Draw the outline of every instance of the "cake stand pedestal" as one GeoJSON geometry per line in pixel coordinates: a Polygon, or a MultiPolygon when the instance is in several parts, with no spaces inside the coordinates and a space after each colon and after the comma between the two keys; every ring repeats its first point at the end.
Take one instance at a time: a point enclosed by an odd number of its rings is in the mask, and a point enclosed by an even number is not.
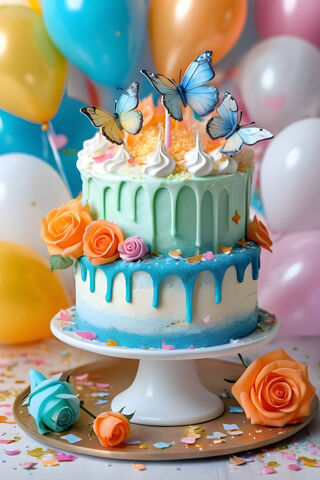
{"type": "MultiPolygon", "coordinates": [[[[135,412],[132,422],[137,424],[163,426],[173,426],[204,422],[215,418],[222,414],[224,410],[223,402],[219,397],[205,388],[200,381],[196,363],[196,359],[214,358],[232,354],[242,353],[271,341],[277,335],[279,324],[276,318],[265,311],[259,310],[259,324],[255,331],[246,337],[228,344],[204,348],[168,350],[154,349],[139,349],[114,346],[108,346],[104,343],[94,340],[86,340],[77,335],[75,323],[75,310],[73,306],[69,311],[71,319],[68,323],[61,321],[59,314],[54,317],[51,323],[51,330],[56,337],[66,343],[77,348],[108,356],[140,360],[136,376],[131,385],[113,398],[111,405],[112,411],[118,411],[125,406],[124,413],[130,413],[135,412]]],[[[212,370],[212,375],[220,376],[219,371],[212,370]]]]}

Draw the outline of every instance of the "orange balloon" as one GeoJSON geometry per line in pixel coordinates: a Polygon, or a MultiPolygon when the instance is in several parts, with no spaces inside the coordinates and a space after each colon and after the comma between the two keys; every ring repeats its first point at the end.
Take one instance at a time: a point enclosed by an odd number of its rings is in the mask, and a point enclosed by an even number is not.
{"type": "Polygon", "coordinates": [[[152,54],[158,72],[178,81],[180,70],[184,71],[198,54],[208,49],[213,49],[213,62],[216,63],[224,57],[231,49],[239,37],[244,26],[247,14],[247,0],[151,0],[149,16],[149,31],[152,54]]]}
{"type": "Polygon", "coordinates": [[[8,242],[0,242],[0,343],[18,343],[34,341],[50,336],[50,322],[53,316],[62,308],[68,307],[68,301],[56,274],[51,272],[47,261],[33,250],[22,245],[8,242]]]}

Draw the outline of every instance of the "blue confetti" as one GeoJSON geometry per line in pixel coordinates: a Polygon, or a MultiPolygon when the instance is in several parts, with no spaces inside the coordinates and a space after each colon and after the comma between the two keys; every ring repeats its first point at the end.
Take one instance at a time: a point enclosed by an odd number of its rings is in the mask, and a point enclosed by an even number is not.
{"type": "Polygon", "coordinates": [[[159,449],[165,449],[171,447],[173,443],[172,442],[168,443],[162,442],[158,442],[153,444],[153,447],[159,449]]]}
{"type": "Polygon", "coordinates": [[[102,405],[108,403],[108,400],[99,399],[99,400],[95,402],[95,405],[102,405]]]}
{"type": "Polygon", "coordinates": [[[69,441],[67,442],[74,444],[72,443],[76,443],[83,440],[82,439],[82,438],[75,436],[77,435],[71,434],[66,435],[59,438],[66,440],[67,441],[69,441]]]}
{"type": "Polygon", "coordinates": [[[244,411],[242,407],[240,406],[236,406],[230,405],[228,406],[229,412],[230,413],[244,413],[244,411]]]}
{"type": "Polygon", "coordinates": [[[92,393],[91,396],[96,397],[106,397],[110,395],[110,393],[102,392],[95,392],[97,393],[92,393]]]}

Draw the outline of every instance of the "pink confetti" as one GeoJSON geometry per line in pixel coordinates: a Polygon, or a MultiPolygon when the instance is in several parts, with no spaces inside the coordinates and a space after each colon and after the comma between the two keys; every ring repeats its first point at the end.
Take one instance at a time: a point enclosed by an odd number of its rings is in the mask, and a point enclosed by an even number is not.
{"type": "Polygon", "coordinates": [[[71,318],[71,316],[69,312],[65,310],[61,309],[59,313],[60,319],[60,321],[65,322],[69,322],[71,318]]]}
{"type": "Polygon", "coordinates": [[[287,467],[290,470],[297,471],[301,470],[301,467],[299,465],[295,464],[288,464],[287,467]]]}
{"type": "Polygon", "coordinates": [[[263,468],[263,472],[266,474],[272,474],[276,473],[276,470],[272,467],[268,466],[264,466],[263,468]]]}
{"type": "Polygon", "coordinates": [[[212,250],[207,252],[202,255],[203,260],[204,259],[208,261],[211,260],[212,260],[217,257],[217,254],[213,254],[212,250]]]}
{"type": "Polygon", "coordinates": [[[309,445],[308,448],[308,452],[313,455],[319,455],[320,453],[320,448],[316,445],[309,445]]]}
{"type": "Polygon", "coordinates": [[[192,345],[188,348],[190,349],[194,349],[196,348],[192,345]]]}
{"type": "Polygon", "coordinates": [[[1,361],[0,363],[0,367],[13,367],[15,364],[11,361],[7,360],[5,361],[1,361]]]}
{"type": "Polygon", "coordinates": [[[281,456],[286,459],[290,460],[294,460],[296,459],[296,455],[292,452],[281,452],[281,456]]]}
{"type": "Polygon", "coordinates": [[[203,317],[203,323],[208,324],[211,320],[211,319],[210,315],[206,315],[208,316],[203,317]]]}
{"type": "Polygon", "coordinates": [[[18,455],[22,452],[19,450],[6,450],[5,453],[9,456],[13,456],[18,455]]]}
{"type": "Polygon", "coordinates": [[[6,439],[0,439],[0,444],[9,444],[14,442],[14,440],[6,439]]]}
{"type": "Polygon", "coordinates": [[[94,332],[88,331],[76,331],[77,335],[84,339],[88,340],[92,340],[96,338],[96,334],[94,332]]]}
{"type": "Polygon", "coordinates": [[[111,385],[108,383],[96,383],[97,388],[104,389],[110,388],[111,385]]]}
{"type": "Polygon", "coordinates": [[[75,380],[78,381],[86,381],[88,379],[89,375],[90,374],[86,373],[82,375],[75,376],[75,380]]]}
{"type": "Polygon", "coordinates": [[[195,443],[197,439],[201,437],[198,433],[197,435],[196,435],[192,437],[184,437],[180,439],[180,442],[183,443],[190,445],[194,444],[195,443]]]}
{"type": "Polygon", "coordinates": [[[34,466],[38,464],[35,462],[25,462],[22,464],[22,468],[25,469],[29,470],[33,469],[34,466]]]}
{"type": "Polygon", "coordinates": [[[109,147],[106,153],[104,153],[104,154],[92,157],[95,162],[97,163],[101,163],[114,157],[116,153],[116,148],[114,147],[109,147]]]}
{"type": "Polygon", "coordinates": [[[13,406],[10,404],[0,404],[0,407],[6,408],[10,408],[13,406]]]}
{"type": "Polygon", "coordinates": [[[162,344],[162,349],[167,350],[174,350],[175,347],[173,345],[169,345],[164,342],[162,344]]]}
{"type": "Polygon", "coordinates": [[[77,457],[74,455],[64,453],[59,451],[56,456],[56,458],[59,462],[63,462],[74,461],[77,457]]]}
{"type": "Polygon", "coordinates": [[[39,358],[31,358],[27,359],[25,363],[28,364],[33,364],[38,366],[41,365],[47,365],[45,364],[49,365],[45,361],[39,358]]]}

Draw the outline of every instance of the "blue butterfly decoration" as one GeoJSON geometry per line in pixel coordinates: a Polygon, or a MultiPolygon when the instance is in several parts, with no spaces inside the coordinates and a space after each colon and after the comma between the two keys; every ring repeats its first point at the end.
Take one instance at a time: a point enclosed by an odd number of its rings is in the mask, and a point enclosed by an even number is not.
{"type": "Polygon", "coordinates": [[[255,127],[241,126],[240,123],[242,115],[242,111],[238,111],[238,107],[236,102],[229,92],[226,92],[224,96],[223,100],[217,109],[218,116],[214,116],[207,122],[206,129],[209,136],[214,140],[223,137],[227,140],[221,149],[221,152],[230,155],[238,153],[242,147],[244,143],[248,145],[253,145],[260,141],[273,138],[273,135],[266,129],[255,127]]]}
{"type": "Polygon", "coordinates": [[[101,129],[102,134],[111,142],[120,145],[124,142],[120,131],[124,130],[130,134],[134,135],[140,132],[143,124],[143,114],[138,110],[136,110],[139,102],[139,82],[134,82],[129,85],[128,89],[122,93],[118,101],[115,102],[115,110],[113,114],[110,113],[101,108],[92,105],[81,108],[80,111],[87,116],[94,126],[101,129]]]}
{"type": "Polygon", "coordinates": [[[194,112],[200,116],[204,116],[213,111],[218,102],[219,96],[218,90],[213,85],[203,85],[212,79],[215,75],[211,64],[212,60],[212,50],[207,50],[199,55],[190,65],[187,69],[182,80],[181,84],[177,84],[172,80],[161,74],[154,73],[146,70],[141,70],[141,73],[145,75],[152,85],[161,95],[163,104],[172,118],[179,121],[183,120],[181,104],[185,107],[189,105],[194,112]]]}

